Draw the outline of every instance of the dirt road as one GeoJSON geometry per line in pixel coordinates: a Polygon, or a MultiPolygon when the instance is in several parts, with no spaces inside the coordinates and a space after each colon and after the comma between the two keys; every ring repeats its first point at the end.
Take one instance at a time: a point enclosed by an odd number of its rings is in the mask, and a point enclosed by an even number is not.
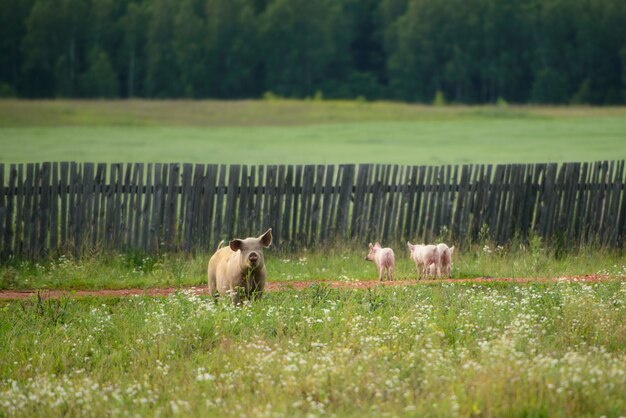
{"type": "MultiPolygon", "coordinates": [[[[8,290],[0,290],[0,300],[6,300],[27,299],[36,295],[39,291],[41,296],[47,298],[58,298],[63,296],[80,298],[81,297],[123,297],[135,295],[156,296],[166,296],[181,290],[190,290],[197,294],[207,294],[207,287],[187,287],[185,288],[154,288],[140,289],[136,288],[113,290],[24,290],[20,291],[8,290]]],[[[539,283],[554,282],[580,282],[591,283],[614,280],[626,280],[626,277],[611,277],[604,275],[587,275],[583,276],[573,276],[557,278],[487,278],[483,277],[462,279],[428,280],[401,280],[390,282],[382,282],[383,286],[429,285],[440,283],[478,283],[501,282],[524,283],[535,282],[539,283]]],[[[360,289],[371,288],[382,284],[377,281],[371,280],[332,281],[311,280],[309,281],[275,282],[269,282],[266,286],[266,291],[278,291],[284,289],[293,289],[300,290],[318,284],[325,284],[334,288],[351,289],[360,289]]]]}

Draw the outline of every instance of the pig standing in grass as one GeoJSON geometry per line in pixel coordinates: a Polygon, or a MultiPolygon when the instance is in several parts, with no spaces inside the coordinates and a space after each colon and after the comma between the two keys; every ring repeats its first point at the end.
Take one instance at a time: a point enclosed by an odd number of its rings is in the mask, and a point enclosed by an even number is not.
{"type": "Polygon", "coordinates": [[[235,239],[229,242],[229,245],[218,249],[208,262],[208,285],[209,293],[215,296],[217,292],[222,296],[226,294],[230,295],[235,304],[240,304],[242,297],[249,299],[254,295],[260,297],[264,289],[267,274],[264,262],[263,247],[270,247],[272,240],[271,228],[257,238],[251,237],[244,239],[235,239]]]}
{"type": "Polygon", "coordinates": [[[450,247],[445,243],[441,243],[437,245],[437,249],[439,254],[439,267],[438,272],[441,277],[451,277],[451,272],[452,256],[455,248],[454,246],[450,247]]]}
{"type": "Polygon", "coordinates": [[[386,268],[387,272],[387,279],[391,281],[393,280],[393,273],[395,262],[395,258],[393,250],[390,248],[381,248],[380,243],[376,242],[376,244],[369,243],[369,252],[365,258],[365,260],[374,261],[378,270],[379,274],[379,281],[383,281],[383,274],[386,268]]]}
{"type": "Polygon", "coordinates": [[[435,277],[439,267],[439,253],[436,245],[432,245],[418,244],[414,245],[407,241],[407,245],[410,252],[410,256],[414,261],[417,269],[418,281],[420,278],[420,270],[422,275],[427,278],[430,274],[433,278],[435,277]]]}

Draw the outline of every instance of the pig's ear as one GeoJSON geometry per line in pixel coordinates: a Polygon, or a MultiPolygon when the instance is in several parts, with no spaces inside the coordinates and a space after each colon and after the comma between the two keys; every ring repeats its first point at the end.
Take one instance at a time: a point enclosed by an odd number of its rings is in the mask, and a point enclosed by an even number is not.
{"type": "Polygon", "coordinates": [[[449,248],[451,256],[454,252],[455,248],[455,247],[456,246],[453,246],[449,248]]]}
{"type": "Polygon", "coordinates": [[[372,243],[370,241],[369,246],[369,248],[372,249],[373,247],[372,243]]]}
{"type": "Polygon", "coordinates": [[[229,242],[229,246],[231,250],[235,252],[241,249],[242,245],[242,241],[239,239],[234,239],[229,242]]]}
{"type": "Polygon", "coordinates": [[[413,243],[412,245],[409,241],[407,241],[407,245],[409,249],[410,250],[412,251],[414,247],[413,243]]]}
{"type": "Polygon", "coordinates": [[[376,242],[374,246],[380,248],[381,246],[379,242],[376,242]]]}
{"type": "Polygon", "coordinates": [[[271,245],[272,241],[272,230],[270,227],[264,234],[259,237],[260,242],[263,247],[268,247],[271,245]]]}

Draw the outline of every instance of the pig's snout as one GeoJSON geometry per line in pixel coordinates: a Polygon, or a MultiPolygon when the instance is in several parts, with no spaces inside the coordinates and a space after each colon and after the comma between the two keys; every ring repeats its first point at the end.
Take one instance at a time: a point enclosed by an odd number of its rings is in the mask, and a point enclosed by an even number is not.
{"type": "Polygon", "coordinates": [[[252,265],[253,263],[253,265],[257,263],[259,259],[259,254],[255,252],[251,252],[248,256],[248,260],[249,260],[252,265]]]}

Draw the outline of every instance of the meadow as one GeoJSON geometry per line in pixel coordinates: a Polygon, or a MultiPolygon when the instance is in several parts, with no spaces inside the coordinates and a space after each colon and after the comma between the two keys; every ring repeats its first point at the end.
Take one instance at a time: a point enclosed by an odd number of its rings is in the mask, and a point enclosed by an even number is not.
{"type": "Polygon", "coordinates": [[[257,164],[350,163],[386,163],[420,165],[471,163],[499,163],[589,161],[626,158],[626,108],[502,106],[451,106],[439,107],[385,102],[268,100],[262,101],[42,101],[0,100],[0,163],[56,161],[103,162],[180,162],[257,164]]]}
{"type": "Polygon", "coordinates": [[[517,285],[507,284],[446,284],[363,290],[333,290],[319,284],[303,291],[289,290],[271,293],[259,301],[238,308],[183,292],[164,298],[152,298],[32,300],[0,303],[0,416],[232,416],[281,417],[304,416],[484,416],[619,417],[626,411],[626,282],[614,281],[594,284],[566,283],[517,285]]]}

